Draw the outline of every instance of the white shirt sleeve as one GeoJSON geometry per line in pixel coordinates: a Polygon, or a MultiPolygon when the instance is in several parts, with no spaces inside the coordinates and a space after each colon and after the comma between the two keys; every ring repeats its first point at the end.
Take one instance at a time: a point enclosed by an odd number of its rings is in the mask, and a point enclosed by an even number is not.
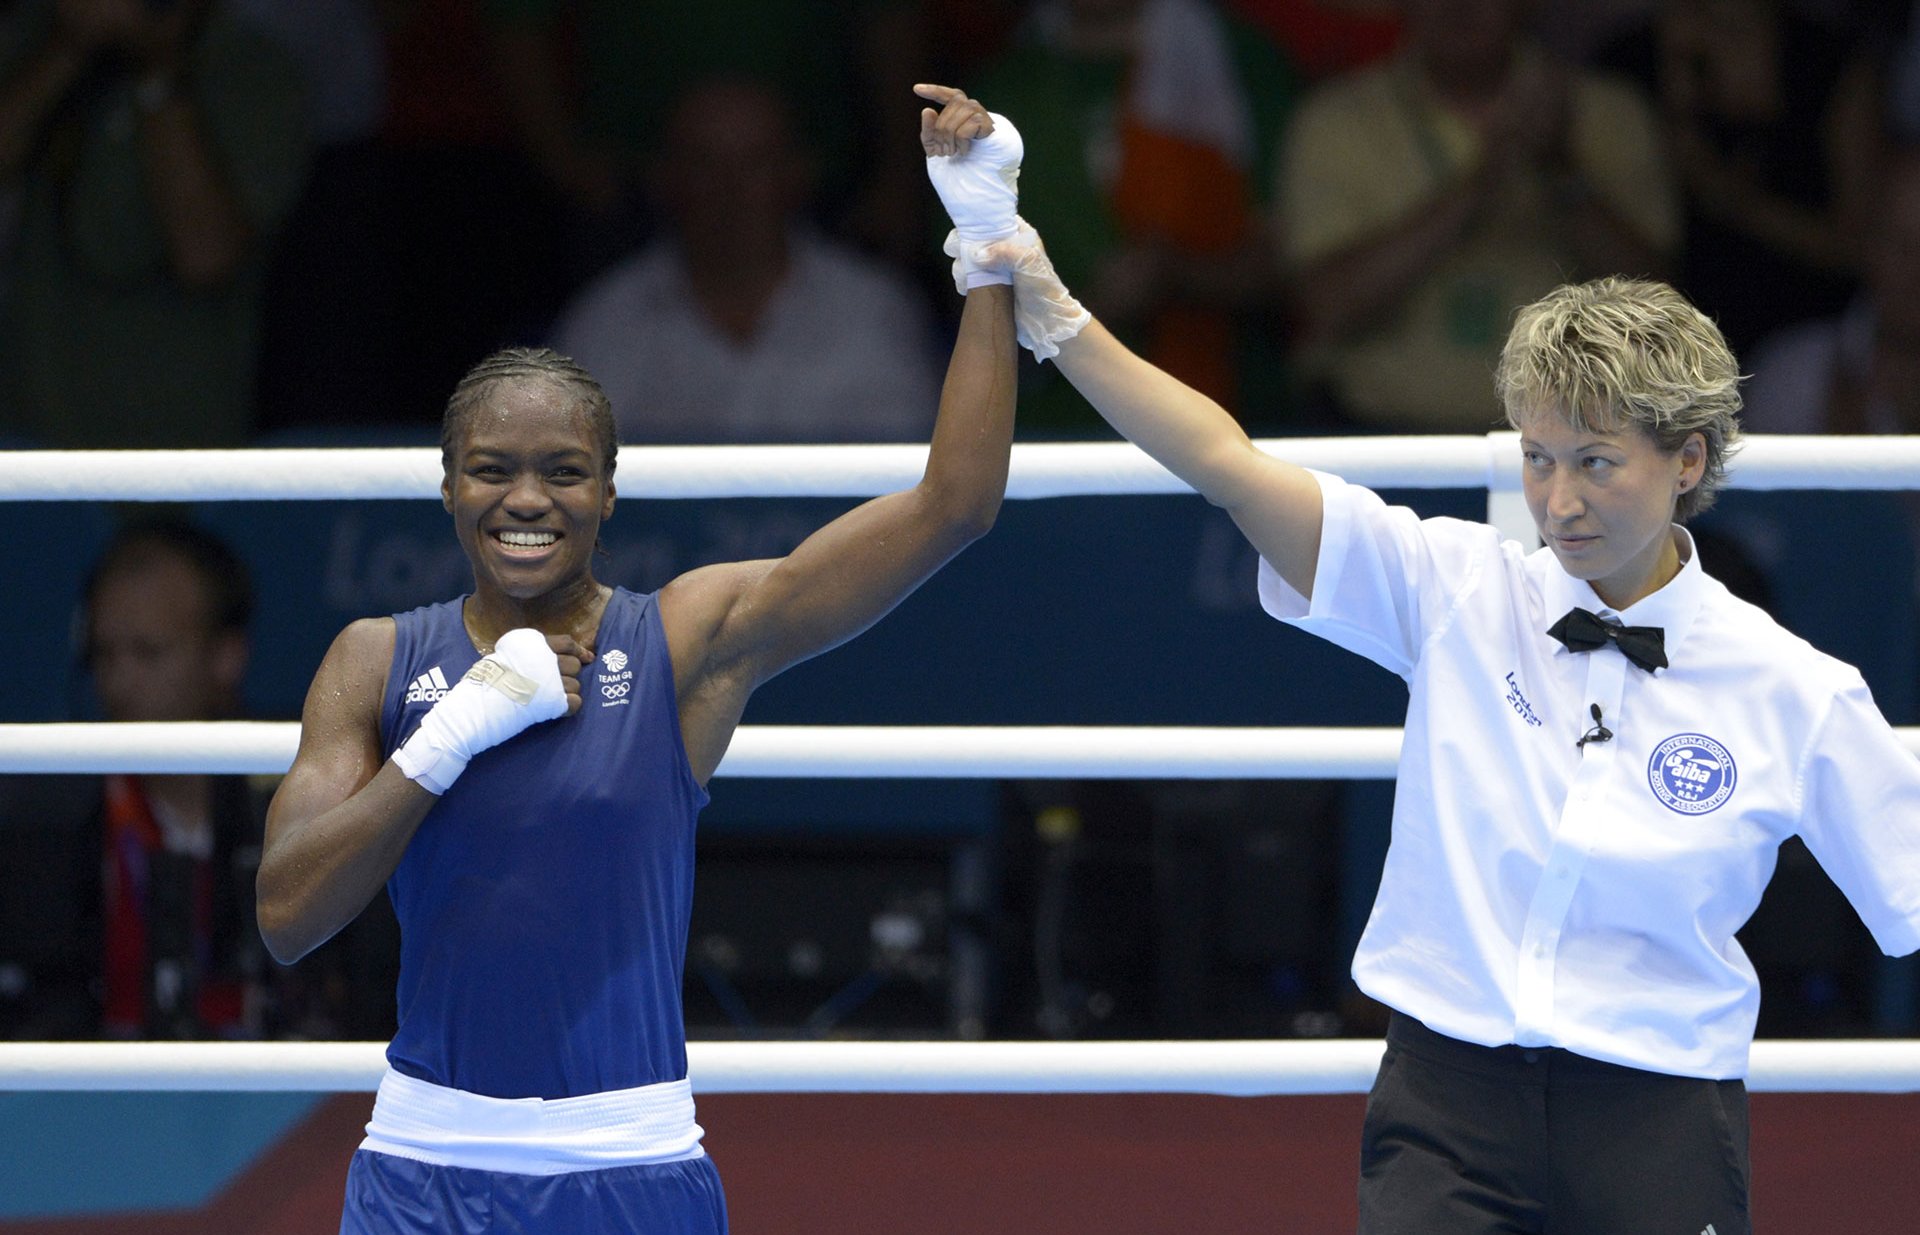
{"type": "Polygon", "coordinates": [[[1326,473],[1313,472],[1323,491],[1323,526],[1311,601],[1292,588],[1264,558],[1259,563],[1258,586],[1262,605],[1269,614],[1364,657],[1406,678],[1411,674],[1423,647],[1447,625],[1458,606],[1499,552],[1499,536],[1491,527],[1450,519],[1423,520],[1407,508],[1388,505],[1374,492],[1326,473]]]}
{"type": "Polygon", "coordinates": [[[1847,897],[1884,952],[1895,957],[1920,949],[1920,762],[1908,751],[1874,704],[1866,686],[1859,682],[1838,693],[1812,744],[1803,775],[1804,793],[1800,834],[1826,872],[1847,897]]]}
{"type": "Polygon", "coordinates": [[[1801,839],[1852,904],[1884,953],[1897,958],[1920,948],[1920,765],[1884,718],[1862,681],[1840,692],[1812,742],[1803,778],[1805,797],[1801,811],[1801,839]]]}

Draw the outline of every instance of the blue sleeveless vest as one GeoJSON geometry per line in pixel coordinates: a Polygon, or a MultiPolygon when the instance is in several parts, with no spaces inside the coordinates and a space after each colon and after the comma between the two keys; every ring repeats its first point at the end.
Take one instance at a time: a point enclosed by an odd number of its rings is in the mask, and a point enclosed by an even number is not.
{"type": "MultiPolygon", "coordinates": [[[[601,619],[594,662],[583,670],[581,712],[537,725],[478,756],[424,819],[387,884],[402,930],[397,1032],[387,1054],[393,1068],[417,1079],[488,1096],[560,1098],[675,1080],[686,1076],[681,986],[693,882],[695,820],[709,798],[693,777],[681,739],[671,665],[655,597],[616,589],[601,619]]],[[[382,710],[382,741],[389,757],[448,688],[478,659],[456,600],[396,615],[396,643],[382,710]]]]}

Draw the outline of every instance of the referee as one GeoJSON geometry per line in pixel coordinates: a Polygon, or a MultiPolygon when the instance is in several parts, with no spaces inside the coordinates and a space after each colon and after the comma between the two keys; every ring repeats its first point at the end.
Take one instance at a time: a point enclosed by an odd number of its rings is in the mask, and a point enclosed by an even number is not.
{"type": "Polygon", "coordinates": [[[1890,955],[1920,948],[1920,768],[1877,710],[1858,672],[1793,636],[1708,574],[1683,521],[1710,505],[1738,439],[1739,371],[1717,327],[1666,284],[1612,278],[1559,289],[1518,312],[1495,379],[1511,426],[1520,431],[1525,497],[1545,547],[1533,552],[1476,522],[1420,518],[1363,488],[1265,455],[1221,407],[1131,353],[1066,292],[1034,236],[963,250],[959,265],[1014,269],[1020,341],[1057,366],[1118,430],[1229,514],[1261,555],[1258,590],[1267,612],[1392,669],[1410,689],[1389,851],[1380,891],[1352,966],[1359,988],[1392,1009],[1387,1046],[1365,1115],[1359,1202],[1362,1235],[1739,1235],[1750,1231],[1746,1075],[1759,998],[1756,973],[1733,936],[1758,905],[1784,839],[1801,835],[1890,955]]]}

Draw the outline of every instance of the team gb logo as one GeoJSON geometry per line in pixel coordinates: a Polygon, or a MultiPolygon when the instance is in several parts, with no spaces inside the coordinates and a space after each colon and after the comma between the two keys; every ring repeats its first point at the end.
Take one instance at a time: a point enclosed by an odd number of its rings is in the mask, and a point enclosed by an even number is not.
{"type": "Polygon", "coordinates": [[[609,649],[600,657],[598,678],[600,691],[603,696],[601,707],[624,706],[631,702],[629,696],[633,688],[634,673],[629,667],[629,654],[619,649],[609,649]]]}

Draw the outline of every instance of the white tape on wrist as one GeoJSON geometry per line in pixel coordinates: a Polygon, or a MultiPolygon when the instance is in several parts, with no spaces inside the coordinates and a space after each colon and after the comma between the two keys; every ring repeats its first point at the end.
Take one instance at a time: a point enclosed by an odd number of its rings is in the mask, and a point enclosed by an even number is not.
{"type": "Polygon", "coordinates": [[[444,747],[427,724],[433,713],[429,713],[408,740],[394,752],[393,761],[404,775],[436,795],[444,795],[463,771],[469,760],[444,747]]]}
{"type": "MultiPolygon", "coordinates": [[[[953,259],[952,274],[957,291],[964,295],[972,288],[996,284],[1005,285],[1014,283],[1014,276],[1009,264],[984,261],[988,244],[965,241],[956,229],[951,231],[943,245],[943,252],[953,259]]],[[[1017,228],[1010,238],[1016,238],[1021,234],[1017,228]]]]}
{"type": "Polygon", "coordinates": [[[476,754],[511,738],[532,725],[566,714],[566,693],[559,673],[558,658],[540,632],[524,628],[503,634],[492,653],[478,661],[422,719],[417,729],[394,753],[393,759],[404,775],[436,794],[445,794],[476,754]]]}
{"type": "Polygon", "coordinates": [[[1010,120],[990,112],[995,128],[990,135],[970,141],[966,154],[927,157],[928,175],[963,242],[982,243],[1012,235],[1017,227],[1017,179],[1024,148],[1022,137],[1010,120]]]}

